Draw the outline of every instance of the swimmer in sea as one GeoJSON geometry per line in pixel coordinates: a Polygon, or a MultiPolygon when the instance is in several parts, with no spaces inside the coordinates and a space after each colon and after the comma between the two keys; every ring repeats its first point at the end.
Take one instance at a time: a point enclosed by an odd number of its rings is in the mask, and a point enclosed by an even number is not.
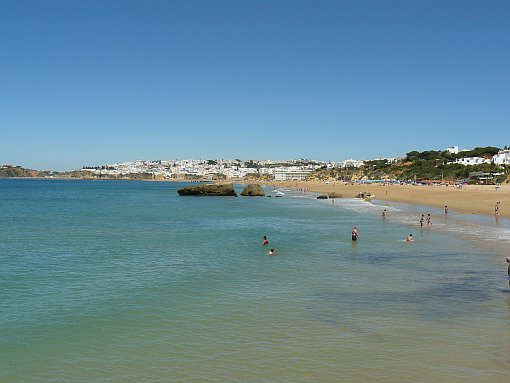
{"type": "Polygon", "coordinates": [[[359,234],[358,236],[358,231],[356,226],[354,226],[352,230],[351,237],[352,237],[352,241],[357,241],[359,234]]]}
{"type": "Polygon", "coordinates": [[[268,245],[268,241],[266,236],[264,234],[263,239],[262,245],[268,245]]]}
{"type": "Polygon", "coordinates": [[[269,256],[273,256],[276,255],[276,251],[272,248],[271,248],[268,253],[269,256]]]}
{"type": "Polygon", "coordinates": [[[413,236],[412,234],[409,234],[406,239],[406,242],[410,242],[414,241],[413,236]]]}

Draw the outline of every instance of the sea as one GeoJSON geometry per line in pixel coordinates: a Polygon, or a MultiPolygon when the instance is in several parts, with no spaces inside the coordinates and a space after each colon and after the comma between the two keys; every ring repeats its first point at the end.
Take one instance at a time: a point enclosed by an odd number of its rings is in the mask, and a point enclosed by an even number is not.
{"type": "Polygon", "coordinates": [[[179,197],[177,189],[187,184],[164,182],[0,179],[0,383],[53,382],[318,382],[510,382],[510,292],[505,257],[510,255],[510,221],[501,218],[473,216],[428,207],[354,199],[318,200],[316,194],[280,188],[281,198],[273,187],[264,187],[268,197],[179,197]],[[432,225],[420,229],[419,216],[431,213],[432,225]],[[358,227],[359,241],[351,241],[351,227],[358,227]],[[270,246],[262,246],[262,236],[267,235],[270,246]],[[405,242],[406,235],[413,234],[414,242],[405,242]],[[268,256],[268,248],[275,248],[276,256],[268,256]]]}

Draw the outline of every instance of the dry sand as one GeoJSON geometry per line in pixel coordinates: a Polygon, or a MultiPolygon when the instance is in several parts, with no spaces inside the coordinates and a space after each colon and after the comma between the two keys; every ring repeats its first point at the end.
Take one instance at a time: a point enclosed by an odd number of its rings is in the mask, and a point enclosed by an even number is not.
{"type": "Polygon", "coordinates": [[[389,201],[415,204],[443,208],[447,205],[450,212],[454,211],[471,214],[494,215],[496,201],[500,201],[499,216],[510,218],[510,185],[503,185],[499,187],[473,185],[465,186],[460,189],[452,186],[398,185],[366,184],[348,184],[341,182],[324,183],[308,181],[290,181],[288,182],[272,182],[271,185],[289,188],[305,188],[311,192],[317,192],[326,194],[334,191],[346,198],[351,198],[362,192],[368,192],[375,195],[375,199],[389,201]]]}

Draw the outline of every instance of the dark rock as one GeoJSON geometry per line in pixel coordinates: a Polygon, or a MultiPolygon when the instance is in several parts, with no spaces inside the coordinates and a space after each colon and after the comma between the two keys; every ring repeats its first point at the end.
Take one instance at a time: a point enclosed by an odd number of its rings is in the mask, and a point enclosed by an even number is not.
{"type": "Polygon", "coordinates": [[[367,200],[371,199],[375,197],[375,195],[374,195],[369,192],[361,192],[355,197],[360,198],[367,200]]]}
{"type": "Polygon", "coordinates": [[[234,189],[233,184],[203,184],[205,185],[192,186],[184,187],[177,190],[178,194],[182,196],[192,195],[195,196],[233,196],[238,197],[234,189]]]}
{"type": "Polygon", "coordinates": [[[241,193],[242,196],[260,196],[264,197],[265,195],[263,188],[260,185],[256,184],[248,184],[241,193]]]}
{"type": "Polygon", "coordinates": [[[328,196],[326,195],[321,195],[317,196],[317,199],[328,199],[328,196]]]}
{"type": "Polygon", "coordinates": [[[330,192],[328,195],[328,197],[332,199],[337,198],[342,198],[342,194],[335,192],[330,192]]]}

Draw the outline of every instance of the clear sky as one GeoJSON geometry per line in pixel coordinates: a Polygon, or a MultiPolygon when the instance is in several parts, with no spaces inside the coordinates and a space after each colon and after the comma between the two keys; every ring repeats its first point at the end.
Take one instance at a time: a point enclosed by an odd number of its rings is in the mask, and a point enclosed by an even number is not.
{"type": "Polygon", "coordinates": [[[451,145],[463,148],[510,145],[510,1],[506,0],[335,0],[185,1],[132,0],[0,0],[0,164],[13,164],[39,169],[69,170],[91,165],[145,159],[231,158],[284,160],[302,157],[328,161],[400,156],[411,150],[442,150],[451,145]]]}

